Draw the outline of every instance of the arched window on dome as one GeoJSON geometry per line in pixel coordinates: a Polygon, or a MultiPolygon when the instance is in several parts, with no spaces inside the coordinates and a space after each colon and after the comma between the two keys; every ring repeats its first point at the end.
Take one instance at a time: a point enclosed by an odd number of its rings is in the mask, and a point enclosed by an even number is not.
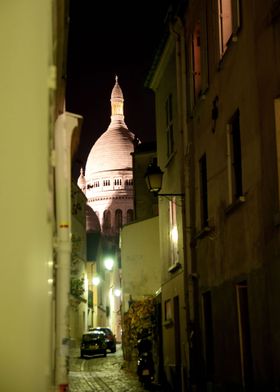
{"type": "Polygon", "coordinates": [[[122,179],[120,178],[115,178],[114,181],[114,188],[116,189],[120,189],[122,184],[122,179]]]}
{"type": "Polygon", "coordinates": [[[115,227],[118,232],[122,226],[122,210],[118,209],[115,212],[115,227]]]}
{"type": "Polygon", "coordinates": [[[106,187],[110,186],[110,179],[104,179],[103,182],[103,186],[106,187]]]}
{"type": "Polygon", "coordinates": [[[133,211],[132,209],[128,209],[127,212],[127,223],[129,223],[133,221],[133,211]]]}
{"type": "Polygon", "coordinates": [[[130,179],[126,179],[125,182],[125,187],[127,188],[131,188],[133,185],[133,179],[132,178],[130,179]]]}
{"type": "Polygon", "coordinates": [[[110,229],[111,227],[111,211],[109,210],[105,210],[103,213],[103,229],[110,229]]]}

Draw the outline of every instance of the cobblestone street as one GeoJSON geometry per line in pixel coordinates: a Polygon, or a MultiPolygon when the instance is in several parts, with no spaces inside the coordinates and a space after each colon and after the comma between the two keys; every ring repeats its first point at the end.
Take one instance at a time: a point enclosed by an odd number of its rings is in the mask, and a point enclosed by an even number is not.
{"type": "MultiPolygon", "coordinates": [[[[107,357],[99,356],[90,357],[89,359],[81,359],[79,350],[72,349],[70,353],[70,372],[69,376],[70,380],[70,392],[89,392],[93,391],[98,392],[142,392],[144,389],[139,382],[137,377],[134,371],[128,369],[124,360],[123,357],[121,345],[117,345],[117,349],[116,353],[109,353],[108,351],[107,357]]],[[[157,388],[153,388],[153,390],[158,390],[157,388]]]]}

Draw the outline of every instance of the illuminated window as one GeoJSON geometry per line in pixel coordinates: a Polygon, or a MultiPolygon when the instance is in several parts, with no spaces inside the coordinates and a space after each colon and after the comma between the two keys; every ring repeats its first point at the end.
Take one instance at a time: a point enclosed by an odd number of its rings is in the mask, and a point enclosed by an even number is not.
{"type": "Polygon", "coordinates": [[[227,50],[229,41],[233,38],[233,35],[237,34],[238,30],[240,27],[240,9],[239,0],[218,0],[218,5],[219,27],[219,41],[220,57],[222,57],[227,50]]]}
{"type": "Polygon", "coordinates": [[[172,196],[172,200],[169,200],[169,233],[170,253],[170,265],[175,265],[178,261],[178,236],[177,217],[177,213],[175,199],[177,198],[173,197],[172,196]]]}
{"type": "Polygon", "coordinates": [[[170,156],[174,151],[174,144],[173,125],[173,112],[172,95],[170,94],[167,99],[165,105],[166,125],[166,131],[167,151],[167,157],[171,157],[170,156]]]}
{"type": "Polygon", "coordinates": [[[227,142],[228,164],[228,172],[229,200],[229,204],[230,204],[239,199],[243,195],[242,178],[242,160],[241,147],[240,124],[240,114],[238,109],[234,114],[231,119],[227,127],[227,142]]]}
{"type": "Polygon", "coordinates": [[[205,94],[209,86],[209,78],[208,55],[208,10],[209,6],[208,1],[206,7],[202,7],[196,20],[190,38],[188,46],[188,68],[190,85],[188,89],[189,92],[188,109],[191,115],[194,107],[202,96],[205,94]]]}
{"type": "Polygon", "coordinates": [[[200,22],[198,21],[195,27],[192,38],[192,68],[193,80],[194,96],[196,100],[199,95],[200,95],[202,86],[201,71],[201,41],[200,26],[200,22]]]}

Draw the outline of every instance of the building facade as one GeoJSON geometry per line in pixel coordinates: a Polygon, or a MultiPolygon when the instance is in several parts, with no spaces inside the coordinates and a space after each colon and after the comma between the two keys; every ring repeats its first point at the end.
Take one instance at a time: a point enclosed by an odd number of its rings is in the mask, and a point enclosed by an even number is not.
{"type": "MultiPolygon", "coordinates": [[[[186,330],[181,328],[181,348],[187,335],[186,356],[188,390],[242,391],[279,390],[279,329],[280,319],[277,311],[279,292],[279,145],[280,47],[280,1],[250,1],[200,0],[191,2],[174,2],[168,15],[169,31],[148,78],[148,84],[156,93],[158,164],[164,172],[163,192],[174,193],[180,189],[185,194],[182,239],[184,245],[182,281],[179,273],[174,277],[169,275],[168,264],[172,258],[171,240],[166,229],[173,220],[171,209],[159,202],[160,236],[162,255],[162,266],[165,272],[163,283],[162,311],[167,313],[166,301],[171,300],[170,314],[175,326],[177,318],[173,290],[182,290],[182,298],[186,299],[181,308],[185,307],[186,330]]],[[[173,337],[166,334],[177,334],[172,326],[167,333],[163,324],[164,357],[176,364],[173,337]]],[[[176,385],[166,369],[168,380],[177,392],[176,385]]]]}
{"type": "MultiPolygon", "coordinates": [[[[2,221],[1,240],[2,263],[1,284],[1,309],[2,315],[0,344],[3,361],[1,367],[0,391],[38,391],[47,392],[61,390],[62,385],[67,386],[67,377],[66,366],[67,348],[66,343],[61,351],[61,340],[56,327],[61,323],[57,312],[58,298],[64,289],[56,278],[57,266],[56,252],[57,240],[58,210],[55,206],[58,196],[55,182],[57,163],[61,156],[54,141],[56,132],[63,132],[57,122],[59,117],[65,119],[64,107],[65,79],[65,63],[68,27],[67,1],[44,1],[24,0],[21,4],[12,2],[1,6],[0,21],[3,30],[0,39],[3,57],[0,66],[1,91],[0,95],[2,119],[1,143],[1,176],[3,183],[1,191],[1,217],[2,221]],[[58,361],[57,352],[62,354],[62,363],[58,361]],[[16,184],[17,191],[11,191],[16,184]],[[20,355],[17,354],[20,346],[20,355]]],[[[67,162],[71,160],[71,150],[64,145],[67,155],[67,162]]],[[[71,215],[68,211],[66,224],[70,223],[71,215]]],[[[68,341],[68,335],[65,330],[64,342],[68,341]]]]}

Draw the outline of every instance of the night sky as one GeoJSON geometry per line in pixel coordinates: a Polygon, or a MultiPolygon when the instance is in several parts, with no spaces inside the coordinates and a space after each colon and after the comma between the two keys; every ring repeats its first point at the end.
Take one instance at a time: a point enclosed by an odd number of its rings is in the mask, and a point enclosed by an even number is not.
{"type": "Polygon", "coordinates": [[[115,82],[115,75],[118,75],[118,79],[124,95],[124,107],[125,121],[130,131],[134,133],[142,141],[154,141],[155,137],[154,95],[152,91],[144,87],[144,83],[152,64],[156,51],[164,34],[164,20],[167,8],[168,0],[115,1],[70,0],[70,25],[68,43],[67,79],[66,100],[66,110],[83,116],[84,120],[81,135],[80,146],[73,163],[73,177],[77,178],[81,166],[85,166],[87,156],[92,146],[97,139],[107,128],[110,122],[111,109],[110,102],[111,92],[115,82]]]}

